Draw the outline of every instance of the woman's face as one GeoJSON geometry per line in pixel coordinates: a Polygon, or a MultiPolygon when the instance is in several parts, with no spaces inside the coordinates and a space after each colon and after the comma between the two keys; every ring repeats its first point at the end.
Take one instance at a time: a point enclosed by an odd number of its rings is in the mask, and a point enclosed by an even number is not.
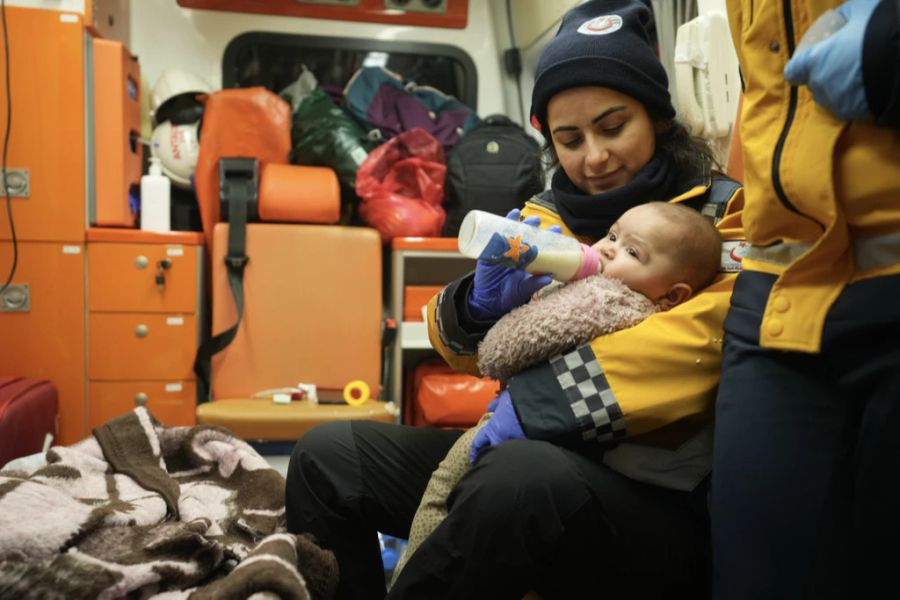
{"type": "Polygon", "coordinates": [[[591,86],[567,89],[554,95],[548,103],[547,120],[552,142],[561,166],[574,184],[585,193],[593,195],[614,190],[629,182],[654,154],[656,134],[654,124],[642,103],[627,95],[609,88],[591,86]]]}

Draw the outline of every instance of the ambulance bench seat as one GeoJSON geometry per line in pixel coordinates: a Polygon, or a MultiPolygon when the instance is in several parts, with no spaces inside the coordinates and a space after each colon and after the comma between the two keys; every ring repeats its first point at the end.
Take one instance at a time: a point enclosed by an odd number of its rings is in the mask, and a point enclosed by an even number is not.
{"type": "MultiPolygon", "coordinates": [[[[197,406],[197,423],[222,425],[245,440],[293,441],[315,424],[336,419],[369,419],[391,422],[397,420],[387,403],[379,400],[382,360],[382,242],[376,230],[367,227],[309,224],[253,223],[246,225],[246,253],[249,259],[244,272],[244,311],[240,326],[232,343],[212,358],[212,400],[197,406]],[[371,391],[370,399],[362,405],[312,404],[304,400],[279,405],[267,398],[252,398],[258,392],[310,382],[324,390],[341,390],[354,379],[364,381],[371,391]]],[[[212,244],[212,330],[214,334],[231,327],[236,316],[223,259],[227,249],[228,223],[217,223],[214,228],[212,244]]]]}

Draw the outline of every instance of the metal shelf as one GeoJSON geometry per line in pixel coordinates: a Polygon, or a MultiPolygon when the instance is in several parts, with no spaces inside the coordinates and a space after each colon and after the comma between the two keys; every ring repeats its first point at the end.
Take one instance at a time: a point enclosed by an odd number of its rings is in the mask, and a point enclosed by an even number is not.
{"type": "Polygon", "coordinates": [[[402,410],[404,354],[433,351],[427,334],[427,323],[423,321],[403,321],[404,311],[404,288],[408,285],[443,285],[474,269],[474,260],[464,256],[458,251],[455,238],[397,238],[392,241],[391,290],[391,314],[398,324],[398,336],[392,351],[390,385],[387,397],[395,402],[402,410]]]}

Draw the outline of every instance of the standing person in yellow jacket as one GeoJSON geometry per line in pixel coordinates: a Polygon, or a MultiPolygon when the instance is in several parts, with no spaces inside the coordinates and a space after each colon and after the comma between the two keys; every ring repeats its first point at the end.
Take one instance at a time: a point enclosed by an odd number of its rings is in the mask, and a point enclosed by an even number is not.
{"type": "MultiPolygon", "coordinates": [[[[390,590],[388,598],[519,600],[531,588],[548,600],[613,596],[633,598],[700,597],[708,587],[708,522],[706,504],[711,453],[711,413],[719,374],[722,327],[735,274],[723,271],[709,286],[670,311],[652,315],[635,327],[595,339],[514,376],[494,402],[496,410],[483,429],[474,463],[447,499],[448,515],[413,555],[390,590]]],[[[589,244],[603,237],[614,222],[632,206],[660,200],[683,204],[715,219],[731,250],[740,243],[741,186],[712,170],[711,152],[675,121],[665,72],[646,33],[652,16],[645,3],[634,0],[594,0],[571,9],[538,60],[531,111],[559,164],[549,190],[527,201],[521,213],[527,222],[555,226],[589,244]]],[[[312,429],[297,442],[288,471],[286,498],[288,530],[310,532],[337,556],[341,573],[339,597],[361,600],[385,595],[376,531],[405,538],[430,476],[462,432],[358,421],[329,423],[312,429]]],[[[450,284],[428,304],[428,321],[431,343],[449,363],[463,371],[477,372],[477,344],[497,319],[524,302],[550,279],[480,262],[473,273],[450,284]]],[[[726,260],[726,271],[739,266],[726,260]]]]}
{"type": "Polygon", "coordinates": [[[729,0],[729,14],[745,87],[741,129],[745,167],[746,204],[743,217],[750,247],[744,259],[727,320],[723,372],[717,407],[711,510],[716,599],[872,598],[898,594],[894,575],[900,556],[900,246],[900,0],[800,0],[769,2],[729,0]],[[807,30],[818,40],[802,39],[807,30]]]}

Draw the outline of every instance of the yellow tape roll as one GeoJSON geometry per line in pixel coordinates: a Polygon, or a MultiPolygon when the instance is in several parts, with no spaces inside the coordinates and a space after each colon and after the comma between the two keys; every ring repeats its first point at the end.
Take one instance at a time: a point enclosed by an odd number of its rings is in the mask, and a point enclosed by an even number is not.
{"type": "Polygon", "coordinates": [[[358,406],[363,404],[370,399],[370,389],[366,382],[359,380],[352,380],[343,388],[343,398],[347,404],[354,406],[358,406]]]}

